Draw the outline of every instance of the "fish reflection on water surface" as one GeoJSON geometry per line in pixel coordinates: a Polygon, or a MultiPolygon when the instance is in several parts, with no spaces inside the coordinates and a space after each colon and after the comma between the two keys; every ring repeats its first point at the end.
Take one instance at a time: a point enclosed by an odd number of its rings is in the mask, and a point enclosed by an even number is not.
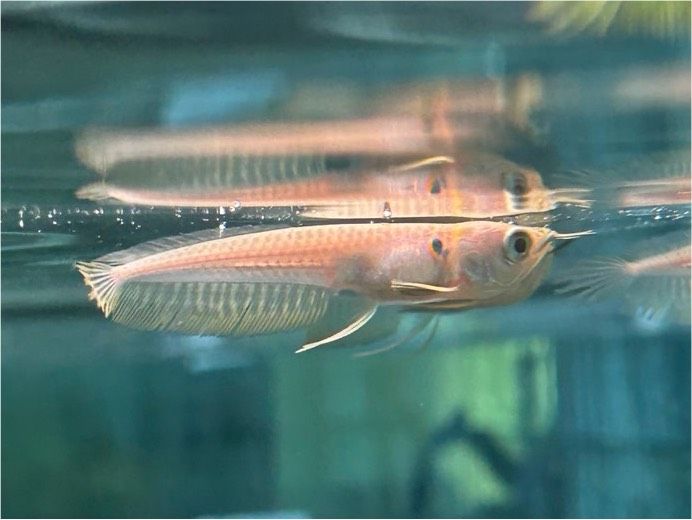
{"type": "Polygon", "coordinates": [[[164,159],[218,156],[278,156],[309,155],[402,156],[449,153],[461,147],[501,148],[505,140],[510,141],[530,131],[529,114],[540,102],[542,91],[539,78],[533,74],[511,79],[461,79],[392,85],[373,91],[362,86],[344,90],[344,85],[299,84],[293,98],[286,100],[286,106],[277,108],[280,121],[239,124],[206,128],[166,130],[152,129],[87,129],[76,139],[75,152],[80,161],[88,167],[104,174],[118,163],[151,159],[164,159]],[[342,100],[349,100],[341,112],[337,107],[342,100]]]}
{"type": "Polygon", "coordinates": [[[78,197],[96,200],[112,199],[128,203],[157,206],[195,207],[204,206],[281,207],[298,206],[301,218],[324,219],[452,218],[490,218],[551,211],[560,203],[589,205],[584,196],[590,190],[576,188],[546,189],[539,173],[490,153],[465,150],[452,156],[435,156],[409,162],[377,167],[364,160],[361,166],[338,171],[333,166],[338,159],[320,156],[213,156],[119,162],[109,169],[102,182],[87,185],[78,191],[78,197]]]}
{"type": "Polygon", "coordinates": [[[645,208],[657,206],[690,206],[692,191],[692,180],[690,176],[690,154],[689,149],[655,154],[627,162],[619,166],[608,168],[601,172],[583,171],[561,176],[563,181],[580,186],[584,197],[592,198],[592,205],[597,208],[645,208]]]}
{"type": "Polygon", "coordinates": [[[328,331],[323,329],[303,349],[319,346],[345,336],[365,325],[380,305],[398,305],[405,309],[468,308],[511,303],[531,295],[547,272],[551,261],[554,240],[573,238],[544,228],[521,227],[503,223],[482,221],[457,224],[348,224],[281,228],[254,232],[217,230],[157,240],[77,265],[95,300],[106,316],[126,325],[151,330],[168,330],[194,334],[251,335],[315,326],[326,320],[338,324],[328,331]]]}

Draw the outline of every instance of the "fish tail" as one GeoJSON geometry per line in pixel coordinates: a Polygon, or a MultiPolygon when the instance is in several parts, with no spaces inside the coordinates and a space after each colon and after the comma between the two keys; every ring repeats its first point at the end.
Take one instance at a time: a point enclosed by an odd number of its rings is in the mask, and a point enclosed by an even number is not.
{"type": "Polygon", "coordinates": [[[89,298],[96,301],[98,306],[107,318],[112,312],[117,299],[118,289],[119,284],[114,274],[114,269],[115,265],[97,261],[90,262],[77,262],[76,267],[84,278],[85,284],[91,288],[89,298]]]}
{"type": "Polygon", "coordinates": [[[100,201],[107,200],[112,198],[109,192],[108,186],[104,183],[100,182],[98,183],[94,183],[88,184],[82,187],[75,192],[77,198],[95,201],[100,201]]]}

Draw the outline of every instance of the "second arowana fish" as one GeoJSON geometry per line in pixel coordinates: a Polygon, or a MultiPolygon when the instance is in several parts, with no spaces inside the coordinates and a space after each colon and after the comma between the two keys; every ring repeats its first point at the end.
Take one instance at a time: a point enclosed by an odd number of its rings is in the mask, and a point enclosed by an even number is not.
{"type": "Polygon", "coordinates": [[[461,152],[454,157],[438,156],[395,166],[376,167],[366,164],[339,170],[338,160],[304,156],[273,157],[269,156],[232,157],[225,156],[146,160],[117,163],[105,176],[102,182],[87,185],[77,192],[78,197],[96,200],[111,199],[127,203],[157,206],[172,206],[299,207],[300,217],[316,219],[365,219],[446,218],[469,219],[488,218],[545,212],[555,208],[560,203],[589,204],[582,196],[590,191],[583,189],[547,189],[538,173],[491,154],[475,152],[461,152]]]}
{"type": "Polygon", "coordinates": [[[158,240],[77,265],[99,307],[117,322],[145,329],[172,330],[196,334],[258,334],[310,326],[325,321],[327,315],[339,315],[332,330],[316,332],[303,349],[311,348],[346,336],[366,324],[381,303],[408,306],[428,306],[451,301],[456,309],[509,303],[527,297],[537,287],[548,268],[554,239],[569,238],[576,235],[560,235],[545,228],[528,228],[493,222],[472,222],[460,224],[352,224],[274,229],[255,233],[231,234],[214,231],[158,240]]]}
{"type": "Polygon", "coordinates": [[[562,277],[558,293],[578,295],[592,301],[612,299],[623,301],[630,310],[644,318],[689,325],[690,321],[691,259],[691,248],[689,231],[666,234],[637,244],[637,252],[626,254],[624,258],[610,258],[587,261],[562,277]]]}

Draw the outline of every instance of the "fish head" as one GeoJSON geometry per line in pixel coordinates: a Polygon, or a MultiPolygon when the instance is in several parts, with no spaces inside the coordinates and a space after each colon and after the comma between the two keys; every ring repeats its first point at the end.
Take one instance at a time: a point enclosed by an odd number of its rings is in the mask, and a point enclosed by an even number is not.
{"type": "Polygon", "coordinates": [[[460,200],[467,205],[473,205],[480,215],[492,217],[549,211],[555,207],[551,190],[546,188],[539,172],[531,168],[522,166],[495,155],[474,153],[461,156],[457,161],[457,173],[453,181],[460,200]]]}
{"type": "Polygon", "coordinates": [[[546,274],[551,263],[553,246],[552,241],[553,232],[547,228],[518,226],[496,222],[478,222],[473,225],[468,232],[463,232],[459,240],[456,260],[460,285],[468,296],[479,304],[507,302],[518,300],[532,293],[546,274]]]}
{"type": "Polygon", "coordinates": [[[530,212],[545,212],[554,208],[554,203],[551,196],[551,192],[544,185],[541,175],[535,170],[514,165],[510,165],[496,172],[496,182],[501,187],[508,210],[508,214],[514,214],[530,212]]]}

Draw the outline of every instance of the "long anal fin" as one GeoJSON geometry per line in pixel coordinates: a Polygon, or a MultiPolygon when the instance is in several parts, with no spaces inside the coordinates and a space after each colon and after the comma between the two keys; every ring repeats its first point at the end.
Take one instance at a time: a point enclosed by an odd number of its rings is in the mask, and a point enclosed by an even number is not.
{"type": "Polygon", "coordinates": [[[134,279],[121,279],[116,272],[118,266],[99,261],[91,262],[79,262],[77,266],[87,285],[91,287],[90,298],[95,300],[106,316],[123,325],[145,330],[157,330],[199,335],[223,335],[246,336],[278,332],[311,326],[322,319],[334,294],[325,288],[305,285],[265,282],[225,282],[221,276],[217,281],[207,273],[198,273],[199,279],[191,278],[187,280],[158,280],[154,277],[141,277],[134,279]]]}

